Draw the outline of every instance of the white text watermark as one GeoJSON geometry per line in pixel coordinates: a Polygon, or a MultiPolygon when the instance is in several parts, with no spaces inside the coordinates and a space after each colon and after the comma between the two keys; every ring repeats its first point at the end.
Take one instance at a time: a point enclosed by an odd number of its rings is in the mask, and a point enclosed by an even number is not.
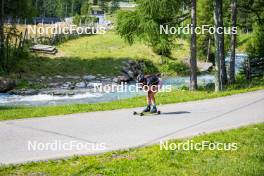
{"type": "Polygon", "coordinates": [[[46,142],[32,141],[28,141],[27,146],[28,151],[99,151],[107,149],[105,143],[92,143],[86,142],[70,141],[64,142],[66,141],[56,140],[52,140],[54,141],[46,142]]]}
{"type": "Polygon", "coordinates": [[[197,143],[191,140],[186,140],[188,141],[178,143],[165,141],[160,141],[160,150],[181,150],[185,151],[194,150],[198,151],[207,149],[210,150],[217,150],[222,151],[220,150],[229,151],[234,151],[238,149],[237,143],[231,143],[215,142],[205,141],[199,142],[197,143]]]}

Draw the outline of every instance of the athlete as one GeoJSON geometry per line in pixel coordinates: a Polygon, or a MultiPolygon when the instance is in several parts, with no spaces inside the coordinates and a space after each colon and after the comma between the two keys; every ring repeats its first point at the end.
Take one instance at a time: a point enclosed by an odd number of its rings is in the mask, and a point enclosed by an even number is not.
{"type": "Polygon", "coordinates": [[[138,83],[140,88],[147,92],[147,106],[142,112],[158,113],[157,112],[157,110],[155,98],[155,94],[158,92],[162,85],[161,78],[160,79],[159,75],[145,75],[141,74],[137,76],[137,83],[138,83]]]}

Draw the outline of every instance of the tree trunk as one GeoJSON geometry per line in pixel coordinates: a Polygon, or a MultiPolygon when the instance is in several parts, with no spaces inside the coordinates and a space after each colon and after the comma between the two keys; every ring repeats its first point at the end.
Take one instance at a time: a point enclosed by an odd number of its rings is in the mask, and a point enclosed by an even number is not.
{"type": "Polygon", "coordinates": [[[208,42],[207,51],[206,62],[208,62],[210,58],[210,53],[211,39],[209,35],[208,42]]]}
{"type": "MultiPolygon", "coordinates": [[[[231,84],[235,82],[235,58],[236,50],[235,52],[236,44],[236,34],[232,34],[231,39],[231,47],[230,64],[230,70],[229,74],[230,82],[231,84]]],[[[237,5],[237,0],[232,0],[231,9],[232,7],[232,27],[236,27],[237,5]]]]}
{"type": "Polygon", "coordinates": [[[3,69],[4,60],[5,56],[4,47],[4,0],[1,0],[1,6],[0,11],[1,9],[0,16],[0,68],[2,67],[3,69]]]}
{"type": "Polygon", "coordinates": [[[197,90],[198,86],[197,85],[197,69],[196,52],[196,34],[194,30],[195,30],[196,26],[196,0],[192,0],[191,9],[191,21],[192,25],[191,30],[192,30],[191,39],[191,45],[190,49],[191,53],[190,62],[190,90],[197,90]]]}
{"type": "Polygon", "coordinates": [[[214,0],[214,20],[216,29],[218,29],[220,30],[216,31],[214,35],[215,37],[215,42],[216,54],[215,58],[216,68],[216,76],[215,91],[219,91],[223,90],[224,86],[225,85],[227,81],[227,77],[225,64],[224,51],[224,38],[223,23],[222,4],[222,0],[214,0]]]}

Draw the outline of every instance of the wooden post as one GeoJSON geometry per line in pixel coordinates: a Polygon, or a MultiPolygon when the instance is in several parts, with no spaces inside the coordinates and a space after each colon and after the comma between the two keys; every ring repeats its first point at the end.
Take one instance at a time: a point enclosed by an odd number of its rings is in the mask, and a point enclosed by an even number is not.
{"type": "Polygon", "coordinates": [[[4,49],[5,51],[4,38],[5,38],[4,33],[4,0],[1,0],[1,7],[0,11],[1,9],[0,18],[0,67],[4,65],[5,52],[4,49]]]}

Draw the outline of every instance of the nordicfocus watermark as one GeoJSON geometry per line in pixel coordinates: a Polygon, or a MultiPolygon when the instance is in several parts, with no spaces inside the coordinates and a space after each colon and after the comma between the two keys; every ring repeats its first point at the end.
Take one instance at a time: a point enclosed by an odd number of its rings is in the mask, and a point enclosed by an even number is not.
{"type": "Polygon", "coordinates": [[[80,35],[101,34],[105,34],[107,30],[106,27],[102,26],[86,26],[68,25],[68,26],[57,24],[53,24],[55,25],[42,25],[38,26],[34,25],[27,25],[27,29],[29,34],[47,35],[49,34],[53,35],[58,34],[71,35],[75,34],[80,35]]]}
{"type": "Polygon", "coordinates": [[[148,91],[155,92],[171,92],[172,90],[172,85],[143,85],[142,83],[130,84],[121,82],[120,84],[107,84],[105,85],[101,83],[93,83],[93,92],[102,93],[106,93],[117,92],[121,93],[126,92],[137,93],[142,91],[145,92],[150,92],[148,91]]]}
{"type": "Polygon", "coordinates": [[[53,140],[55,141],[47,142],[29,141],[27,143],[27,147],[28,151],[101,151],[106,150],[106,146],[105,143],[90,143],[86,142],[70,141],[65,142],[60,140],[53,140]]]}
{"type": "Polygon", "coordinates": [[[175,35],[186,34],[192,34],[193,32],[197,34],[216,34],[214,33],[221,34],[229,35],[233,34],[237,34],[238,30],[237,31],[237,27],[218,27],[207,25],[198,26],[196,27],[192,30],[192,26],[191,24],[187,24],[189,25],[176,27],[167,25],[160,25],[160,34],[175,35]]]}
{"type": "Polygon", "coordinates": [[[207,150],[217,150],[222,151],[220,150],[227,151],[236,151],[238,148],[237,143],[228,143],[216,142],[204,141],[197,143],[191,140],[187,140],[187,141],[179,143],[175,143],[166,141],[160,141],[160,150],[176,150],[180,151],[181,150],[185,151],[194,150],[198,151],[207,150]]]}

